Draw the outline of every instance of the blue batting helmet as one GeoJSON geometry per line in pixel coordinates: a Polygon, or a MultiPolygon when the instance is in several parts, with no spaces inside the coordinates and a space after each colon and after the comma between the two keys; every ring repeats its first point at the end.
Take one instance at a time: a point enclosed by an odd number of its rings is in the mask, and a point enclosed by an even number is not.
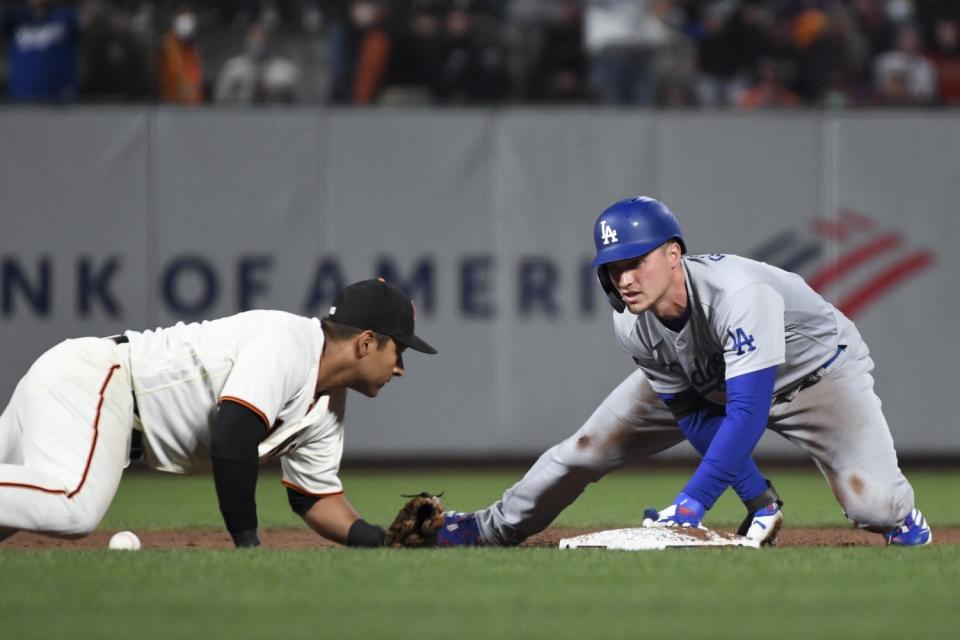
{"type": "Polygon", "coordinates": [[[662,202],[650,197],[640,196],[620,201],[610,206],[598,217],[594,229],[594,237],[597,254],[591,265],[597,268],[598,279],[612,306],[620,313],[624,310],[625,304],[607,274],[606,265],[612,262],[643,256],[668,241],[677,240],[683,252],[687,251],[680,227],[674,215],[662,202]]]}

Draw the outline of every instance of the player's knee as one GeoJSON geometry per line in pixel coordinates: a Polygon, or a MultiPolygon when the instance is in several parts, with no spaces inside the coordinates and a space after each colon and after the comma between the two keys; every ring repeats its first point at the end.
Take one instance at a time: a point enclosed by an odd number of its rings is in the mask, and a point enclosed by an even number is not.
{"type": "Polygon", "coordinates": [[[81,538],[90,534],[96,529],[100,522],[100,518],[83,517],[85,518],[73,519],[65,529],[60,532],[63,537],[72,538],[81,538]]]}
{"type": "Polygon", "coordinates": [[[94,531],[100,523],[104,514],[100,509],[92,509],[80,503],[69,504],[64,515],[56,524],[53,532],[56,536],[72,539],[85,537],[94,531]]]}
{"type": "Polygon", "coordinates": [[[600,438],[587,434],[579,434],[555,447],[551,453],[555,461],[572,470],[582,473],[594,473],[602,475],[617,466],[618,460],[622,459],[622,452],[604,443],[600,438]]]}
{"type": "Polygon", "coordinates": [[[912,488],[904,478],[884,478],[872,477],[862,473],[849,473],[839,482],[832,482],[834,490],[847,518],[861,528],[884,533],[901,522],[914,506],[914,494],[912,488]]]}
{"type": "Polygon", "coordinates": [[[910,510],[892,509],[858,505],[844,508],[845,515],[853,524],[859,528],[878,533],[886,532],[898,525],[910,510]]]}
{"type": "Polygon", "coordinates": [[[35,528],[36,530],[50,536],[69,540],[82,538],[87,536],[95,530],[100,521],[85,520],[81,520],[71,517],[51,519],[35,528]]]}

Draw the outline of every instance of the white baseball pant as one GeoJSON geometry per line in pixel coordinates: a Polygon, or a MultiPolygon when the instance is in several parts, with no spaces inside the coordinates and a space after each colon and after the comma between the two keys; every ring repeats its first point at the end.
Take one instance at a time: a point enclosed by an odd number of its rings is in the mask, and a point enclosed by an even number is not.
{"type": "Polygon", "coordinates": [[[128,459],[131,433],[134,418],[128,347],[103,338],[82,338],[64,341],[44,353],[31,367],[18,384],[8,405],[0,418],[0,540],[19,530],[33,531],[63,537],[80,537],[94,530],[105,514],[115,494],[128,459]]]}

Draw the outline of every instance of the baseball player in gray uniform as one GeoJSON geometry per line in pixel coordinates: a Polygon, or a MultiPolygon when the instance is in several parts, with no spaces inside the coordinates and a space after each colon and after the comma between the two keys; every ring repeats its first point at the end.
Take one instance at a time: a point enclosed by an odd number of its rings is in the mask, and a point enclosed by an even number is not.
{"type": "Polygon", "coordinates": [[[211,469],[225,525],[237,547],[259,546],[255,493],[259,464],[279,457],[290,505],[314,531],[334,541],[353,546],[379,546],[384,541],[384,530],[361,519],[344,496],[338,473],[342,453],[344,408],[347,388],[373,398],[392,377],[404,375],[403,351],[407,348],[431,354],[437,351],[414,334],[414,304],[402,290],[377,278],[345,287],[323,320],[268,310],[250,311],[220,319],[104,338],[67,339],[42,355],[22,378],[0,419],[0,541],[22,529],[60,537],[81,537],[94,530],[109,507],[129,459],[130,444],[135,432],[143,439],[147,463],[155,469],[181,474],[211,469]]]}
{"type": "Polygon", "coordinates": [[[688,255],[678,222],[664,204],[652,198],[638,197],[616,203],[602,213],[595,224],[596,266],[600,284],[614,308],[614,334],[640,368],[615,388],[577,432],[542,455],[524,477],[487,510],[458,514],[448,522],[447,544],[514,545],[545,528],[585,487],[633,457],[653,454],[687,439],[702,456],[699,466],[670,506],[644,514],[651,526],[700,527],[705,514],[730,485],[744,502],[748,514],[739,532],[764,544],[773,544],[782,522],[782,501],[752,460],[752,452],[766,428],[772,429],[809,453],[828,481],[846,516],[857,526],[883,535],[888,544],[921,545],[930,543],[933,534],[914,504],[914,490],[899,469],[891,434],[874,390],[870,352],[853,323],[796,275],[763,263],[728,254],[688,255]]]}

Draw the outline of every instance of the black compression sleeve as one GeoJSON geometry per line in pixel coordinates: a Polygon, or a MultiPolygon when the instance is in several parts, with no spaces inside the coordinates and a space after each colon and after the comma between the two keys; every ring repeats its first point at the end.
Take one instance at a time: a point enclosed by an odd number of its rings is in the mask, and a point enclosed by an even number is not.
{"type": "Polygon", "coordinates": [[[258,465],[213,458],[213,475],[220,508],[226,527],[231,534],[255,530],[258,525],[256,509],[255,492],[258,473],[258,465]]]}
{"type": "Polygon", "coordinates": [[[266,432],[263,420],[253,411],[237,403],[225,401],[221,405],[213,426],[211,452],[214,480],[220,508],[226,527],[238,546],[254,546],[259,543],[256,538],[257,520],[255,492],[259,467],[257,445],[266,432]]]}
{"type": "Polygon", "coordinates": [[[262,418],[252,410],[236,402],[225,401],[221,404],[213,425],[211,448],[211,457],[223,460],[232,460],[241,462],[258,463],[258,453],[257,448],[260,441],[267,434],[267,427],[262,418]]]}

